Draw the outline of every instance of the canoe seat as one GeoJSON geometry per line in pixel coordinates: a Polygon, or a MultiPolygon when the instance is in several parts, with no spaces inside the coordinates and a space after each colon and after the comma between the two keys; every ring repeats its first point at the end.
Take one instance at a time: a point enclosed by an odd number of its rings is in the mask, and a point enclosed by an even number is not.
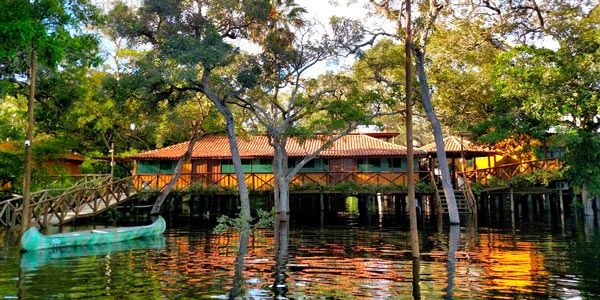
{"type": "Polygon", "coordinates": [[[107,233],[107,231],[99,230],[91,230],[91,233],[107,233]]]}

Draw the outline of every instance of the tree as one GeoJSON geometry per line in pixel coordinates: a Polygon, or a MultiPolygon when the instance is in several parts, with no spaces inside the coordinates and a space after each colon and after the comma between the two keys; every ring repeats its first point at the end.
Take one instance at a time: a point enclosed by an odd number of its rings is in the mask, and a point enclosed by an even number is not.
{"type": "Polygon", "coordinates": [[[328,73],[312,79],[305,73],[320,62],[350,54],[360,45],[363,35],[361,31],[354,31],[356,24],[340,19],[332,19],[332,33],[314,31],[315,26],[305,21],[295,21],[290,24],[270,26],[261,56],[250,56],[244,61],[242,71],[246,75],[238,90],[245,91],[235,96],[236,104],[252,112],[254,118],[266,131],[270,142],[274,149],[274,173],[276,210],[280,218],[286,219],[289,212],[289,187],[293,178],[305,164],[315,158],[325,149],[360,125],[371,125],[377,117],[397,113],[393,109],[394,99],[381,94],[376,91],[362,88],[359,83],[347,75],[328,73]],[[290,163],[287,149],[288,143],[293,136],[301,142],[306,141],[319,144],[315,147],[308,147],[306,155],[294,164],[290,163]]]}
{"type": "Polygon", "coordinates": [[[45,66],[54,67],[67,56],[67,51],[71,50],[75,53],[93,52],[96,42],[94,38],[87,34],[73,34],[81,31],[81,26],[88,21],[94,20],[97,15],[94,7],[84,0],[64,2],[59,0],[49,1],[31,1],[33,2],[5,0],[2,4],[3,9],[0,13],[0,40],[7,42],[0,43],[0,71],[1,79],[14,83],[21,86],[27,85],[18,79],[22,75],[28,74],[28,125],[26,131],[25,150],[26,148],[23,203],[23,225],[21,229],[24,233],[28,226],[29,216],[29,199],[31,179],[31,144],[33,137],[34,115],[34,104],[36,88],[36,77],[38,70],[38,61],[45,66]]]}
{"type": "Polygon", "coordinates": [[[598,111],[600,106],[598,79],[600,75],[600,58],[598,51],[600,47],[599,30],[597,26],[600,21],[600,9],[597,5],[583,18],[574,18],[558,23],[546,30],[559,41],[560,49],[556,50],[526,46],[516,47],[505,53],[498,59],[494,75],[495,91],[495,112],[504,116],[491,118],[482,125],[486,133],[484,137],[491,140],[509,137],[525,133],[533,137],[542,138],[551,130],[564,139],[568,150],[565,156],[566,174],[575,186],[581,189],[584,203],[584,214],[589,215],[593,214],[590,196],[600,196],[600,183],[595,175],[600,173],[600,166],[594,150],[600,144],[598,111]]]}
{"type": "Polygon", "coordinates": [[[208,1],[199,6],[194,1],[147,1],[143,2],[135,12],[122,3],[116,3],[110,15],[116,20],[116,30],[122,36],[127,37],[131,42],[148,43],[156,50],[150,54],[165,62],[174,63],[162,73],[163,93],[167,94],[176,92],[193,91],[203,93],[224,117],[235,171],[237,177],[241,206],[241,217],[251,219],[248,191],[243,172],[236,138],[234,117],[229,102],[232,95],[221,91],[220,87],[228,84],[221,79],[223,70],[235,64],[235,57],[239,52],[232,44],[231,40],[242,39],[254,42],[261,37],[257,29],[268,25],[269,17],[272,8],[269,1],[254,0],[242,1],[208,1]]]}
{"type": "Polygon", "coordinates": [[[210,99],[225,119],[242,205],[242,217],[249,217],[249,204],[246,185],[237,146],[233,108],[237,107],[251,113],[249,123],[256,124],[268,133],[274,152],[275,193],[277,210],[287,218],[289,194],[289,184],[293,175],[305,164],[336,140],[360,124],[369,122],[372,109],[379,113],[382,104],[388,100],[371,93],[361,93],[350,86],[338,88],[349,81],[347,77],[328,74],[323,76],[320,81],[305,78],[304,73],[317,63],[340,55],[362,37],[359,32],[352,31],[352,24],[341,22],[334,27],[334,33],[317,32],[302,19],[303,9],[291,1],[251,1],[233,2],[211,1],[206,3],[206,10],[195,9],[191,2],[176,2],[158,5],[152,1],[146,1],[134,15],[123,5],[116,5],[112,15],[119,15],[120,31],[129,38],[151,43],[155,48],[155,54],[172,63],[162,78],[166,84],[165,89],[172,92],[191,91],[200,92],[210,99]],[[320,147],[292,168],[288,168],[286,145],[289,136],[305,137],[318,129],[322,129],[324,134],[339,132],[329,139],[325,139],[320,147]],[[234,46],[237,39],[258,45],[261,49],[257,54],[245,53],[234,46]],[[338,90],[346,93],[345,98],[338,90]],[[327,118],[317,118],[318,114],[327,118]]]}
{"type": "MultiPolygon", "coordinates": [[[[411,50],[414,55],[418,81],[421,89],[420,100],[427,115],[432,128],[436,147],[437,157],[441,174],[443,187],[446,201],[447,200],[450,223],[455,224],[460,223],[460,219],[453,188],[451,182],[443,138],[443,133],[441,125],[438,119],[431,101],[431,94],[425,67],[425,53],[426,47],[429,41],[429,36],[432,32],[440,12],[444,6],[437,1],[421,1],[415,3],[419,14],[414,20],[412,24],[414,39],[410,44],[411,50]]],[[[372,0],[370,1],[377,11],[387,17],[393,22],[398,22],[397,29],[401,32],[401,22],[402,16],[407,13],[402,1],[380,1],[372,0]]],[[[396,35],[396,38],[403,40],[402,35],[396,35]]]]}

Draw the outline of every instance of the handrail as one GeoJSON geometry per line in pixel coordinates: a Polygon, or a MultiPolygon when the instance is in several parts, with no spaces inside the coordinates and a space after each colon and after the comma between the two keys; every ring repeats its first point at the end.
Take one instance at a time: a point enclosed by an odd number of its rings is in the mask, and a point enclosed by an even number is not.
{"type": "MultiPolygon", "coordinates": [[[[111,183],[110,176],[103,174],[95,175],[81,176],[85,179],[78,184],[65,189],[48,189],[35,192],[31,194],[31,201],[30,206],[33,219],[37,221],[40,226],[48,226],[48,215],[57,216],[61,222],[65,220],[65,210],[70,209],[77,209],[77,205],[73,205],[76,200],[86,197],[86,193],[93,195],[98,194],[97,190],[106,190],[107,193],[113,192],[113,185],[117,186],[123,182],[128,181],[127,185],[130,191],[132,186],[132,177],[119,180],[111,183]],[[40,222],[40,217],[44,218],[40,222]]],[[[12,226],[17,225],[22,216],[22,203],[23,197],[20,195],[0,202],[0,224],[6,226],[12,226]]],[[[87,197],[86,201],[90,201],[91,197],[87,197]]],[[[99,194],[104,197],[107,195],[99,194]]],[[[120,188],[125,190],[127,188],[120,188]]]]}
{"type": "Polygon", "coordinates": [[[546,158],[548,159],[533,160],[515,163],[501,165],[492,167],[469,170],[465,171],[465,173],[472,173],[477,171],[494,170],[492,169],[507,168],[514,167],[531,164],[541,162],[555,161],[558,164],[560,164],[560,159],[558,158],[546,158]]]}

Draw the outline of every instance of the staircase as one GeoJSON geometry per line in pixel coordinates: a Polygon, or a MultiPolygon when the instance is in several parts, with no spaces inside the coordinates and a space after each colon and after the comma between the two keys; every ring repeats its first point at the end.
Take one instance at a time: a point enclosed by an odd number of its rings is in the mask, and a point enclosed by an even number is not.
{"type": "MultiPolygon", "coordinates": [[[[454,192],[457,203],[458,210],[459,214],[470,214],[472,213],[469,207],[465,194],[462,190],[454,190],[454,192]]],[[[437,191],[439,195],[441,202],[442,210],[444,214],[448,214],[448,207],[443,189],[441,189],[437,191]]]]}

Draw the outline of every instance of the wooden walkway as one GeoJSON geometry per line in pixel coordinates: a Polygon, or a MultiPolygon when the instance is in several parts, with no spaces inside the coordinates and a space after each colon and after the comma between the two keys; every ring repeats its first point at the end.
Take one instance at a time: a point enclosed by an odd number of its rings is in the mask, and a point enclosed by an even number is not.
{"type": "MultiPolygon", "coordinates": [[[[131,177],[114,181],[109,177],[103,177],[88,181],[65,190],[45,190],[37,192],[31,194],[31,224],[41,227],[46,227],[50,225],[61,225],[77,219],[96,215],[110,208],[120,204],[126,201],[136,193],[133,186],[131,177]]],[[[13,198],[0,202],[0,224],[6,227],[13,227],[22,223],[22,204],[23,200],[21,195],[13,198]]]]}

